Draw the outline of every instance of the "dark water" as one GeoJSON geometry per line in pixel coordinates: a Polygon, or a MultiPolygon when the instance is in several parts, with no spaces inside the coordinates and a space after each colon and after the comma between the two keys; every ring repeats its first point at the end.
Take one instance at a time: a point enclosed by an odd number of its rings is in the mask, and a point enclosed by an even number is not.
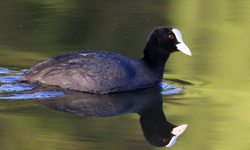
{"type": "MultiPolygon", "coordinates": [[[[90,49],[116,52],[134,58],[140,58],[148,35],[155,26],[169,26],[179,29],[182,33],[184,41],[192,51],[192,57],[179,53],[173,53],[167,63],[164,78],[164,82],[183,88],[183,90],[177,94],[166,95],[162,96],[164,114],[169,122],[176,125],[188,124],[187,130],[179,137],[177,143],[169,149],[205,149],[222,150],[241,149],[246,150],[250,148],[250,120],[248,116],[250,105],[249,101],[250,73],[249,44],[248,40],[250,21],[250,2],[246,0],[238,1],[228,1],[224,0],[216,1],[165,1],[161,0],[151,1],[130,1],[122,2],[109,0],[105,1],[96,0],[92,1],[31,1],[3,0],[0,5],[0,67],[2,67],[1,80],[4,75],[5,79],[0,81],[1,88],[7,89],[6,84],[10,85],[11,90],[22,73],[38,61],[58,55],[79,50],[90,49]],[[5,69],[14,70],[3,73],[5,69]]],[[[157,149],[146,142],[139,121],[139,115],[135,113],[129,113],[111,117],[86,117],[64,112],[48,109],[46,101],[40,98],[45,95],[49,95],[51,100],[59,100],[53,97],[63,91],[49,91],[52,93],[38,93],[42,91],[38,86],[35,99],[0,99],[0,150],[45,149],[111,149],[157,149]]],[[[0,90],[0,94],[7,98],[13,96],[13,91],[4,91],[0,90]]],[[[16,90],[14,94],[24,95],[23,91],[16,90]]],[[[35,87],[25,86],[27,92],[35,87]]],[[[92,111],[91,107],[87,107],[92,111]]]]}

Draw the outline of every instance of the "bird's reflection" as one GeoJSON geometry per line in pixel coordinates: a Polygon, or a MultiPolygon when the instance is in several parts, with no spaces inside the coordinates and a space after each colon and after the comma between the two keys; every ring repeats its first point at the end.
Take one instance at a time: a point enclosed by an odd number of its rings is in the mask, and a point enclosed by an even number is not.
{"type": "Polygon", "coordinates": [[[187,125],[185,124],[178,126],[176,126],[167,121],[162,108],[163,101],[162,103],[161,87],[159,86],[153,88],[135,92],[118,93],[114,94],[105,95],[91,94],[79,92],[71,91],[65,91],[65,95],[58,99],[54,99],[38,101],[39,105],[46,108],[75,114],[80,115],[94,117],[106,117],[119,115],[127,113],[136,113],[140,115],[140,121],[142,130],[144,135],[146,139],[151,145],[159,147],[169,147],[174,145],[178,136],[185,131],[187,125]]]}

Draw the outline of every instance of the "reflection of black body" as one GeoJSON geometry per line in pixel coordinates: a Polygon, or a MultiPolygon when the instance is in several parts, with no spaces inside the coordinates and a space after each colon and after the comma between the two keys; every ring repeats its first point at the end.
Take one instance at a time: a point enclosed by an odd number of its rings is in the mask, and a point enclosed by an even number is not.
{"type": "Polygon", "coordinates": [[[148,141],[148,142],[154,146],[166,146],[174,135],[170,133],[176,126],[168,122],[165,117],[162,107],[162,96],[160,93],[161,89],[158,85],[157,87],[141,91],[135,92],[120,93],[114,94],[104,95],[92,94],[77,92],[67,93],[64,96],[64,100],[54,100],[56,99],[50,100],[38,101],[40,106],[47,108],[71,113],[85,116],[98,117],[103,117],[114,116],[123,114],[128,113],[137,113],[141,116],[140,119],[141,126],[145,137],[148,141]]]}

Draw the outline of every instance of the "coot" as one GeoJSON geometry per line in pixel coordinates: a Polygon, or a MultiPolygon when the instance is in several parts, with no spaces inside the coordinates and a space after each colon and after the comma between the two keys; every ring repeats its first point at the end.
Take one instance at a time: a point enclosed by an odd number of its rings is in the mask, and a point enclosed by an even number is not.
{"type": "Polygon", "coordinates": [[[157,27],[152,31],[147,40],[144,50],[144,56],[140,59],[133,59],[111,52],[102,52],[91,50],[79,51],[47,59],[37,63],[26,72],[20,81],[35,84],[40,84],[53,85],[65,88],[87,92],[92,93],[107,94],[105,93],[121,92],[143,88],[153,87],[162,81],[165,64],[169,56],[173,52],[180,51],[191,56],[191,53],[189,49],[183,41],[181,33],[178,29],[174,29],[169,27],[157,27]]]}

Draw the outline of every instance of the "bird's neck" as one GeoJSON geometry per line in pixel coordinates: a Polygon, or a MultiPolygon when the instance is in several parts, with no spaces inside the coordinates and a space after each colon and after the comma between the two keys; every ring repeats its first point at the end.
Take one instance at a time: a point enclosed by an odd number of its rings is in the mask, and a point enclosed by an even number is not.
{"type": "Polygon", "coordinates": [[[154,48],[150,48],[150,49],[146,47],[144,50],[144,57],[142,59],[153,72],[158,73],[157,77],[158,75],[161,81],[162,80],[163,74],[165,67],[165,65],[170,55],[169,53],[164,53],[164,51],[160,49],[154,48]]]}
{"type": "Polygon", "coordinates": [[[143,59],[149,64],[153,66],[154,66],[158,65],[156,66],[164,67],[166,62],[168,59],[170,55],[171,54],[164,51],[164,50],[158,47],[146,46],[148,45],[146,45],[143,52],[144,52],[144,55],[143,59]]]}

